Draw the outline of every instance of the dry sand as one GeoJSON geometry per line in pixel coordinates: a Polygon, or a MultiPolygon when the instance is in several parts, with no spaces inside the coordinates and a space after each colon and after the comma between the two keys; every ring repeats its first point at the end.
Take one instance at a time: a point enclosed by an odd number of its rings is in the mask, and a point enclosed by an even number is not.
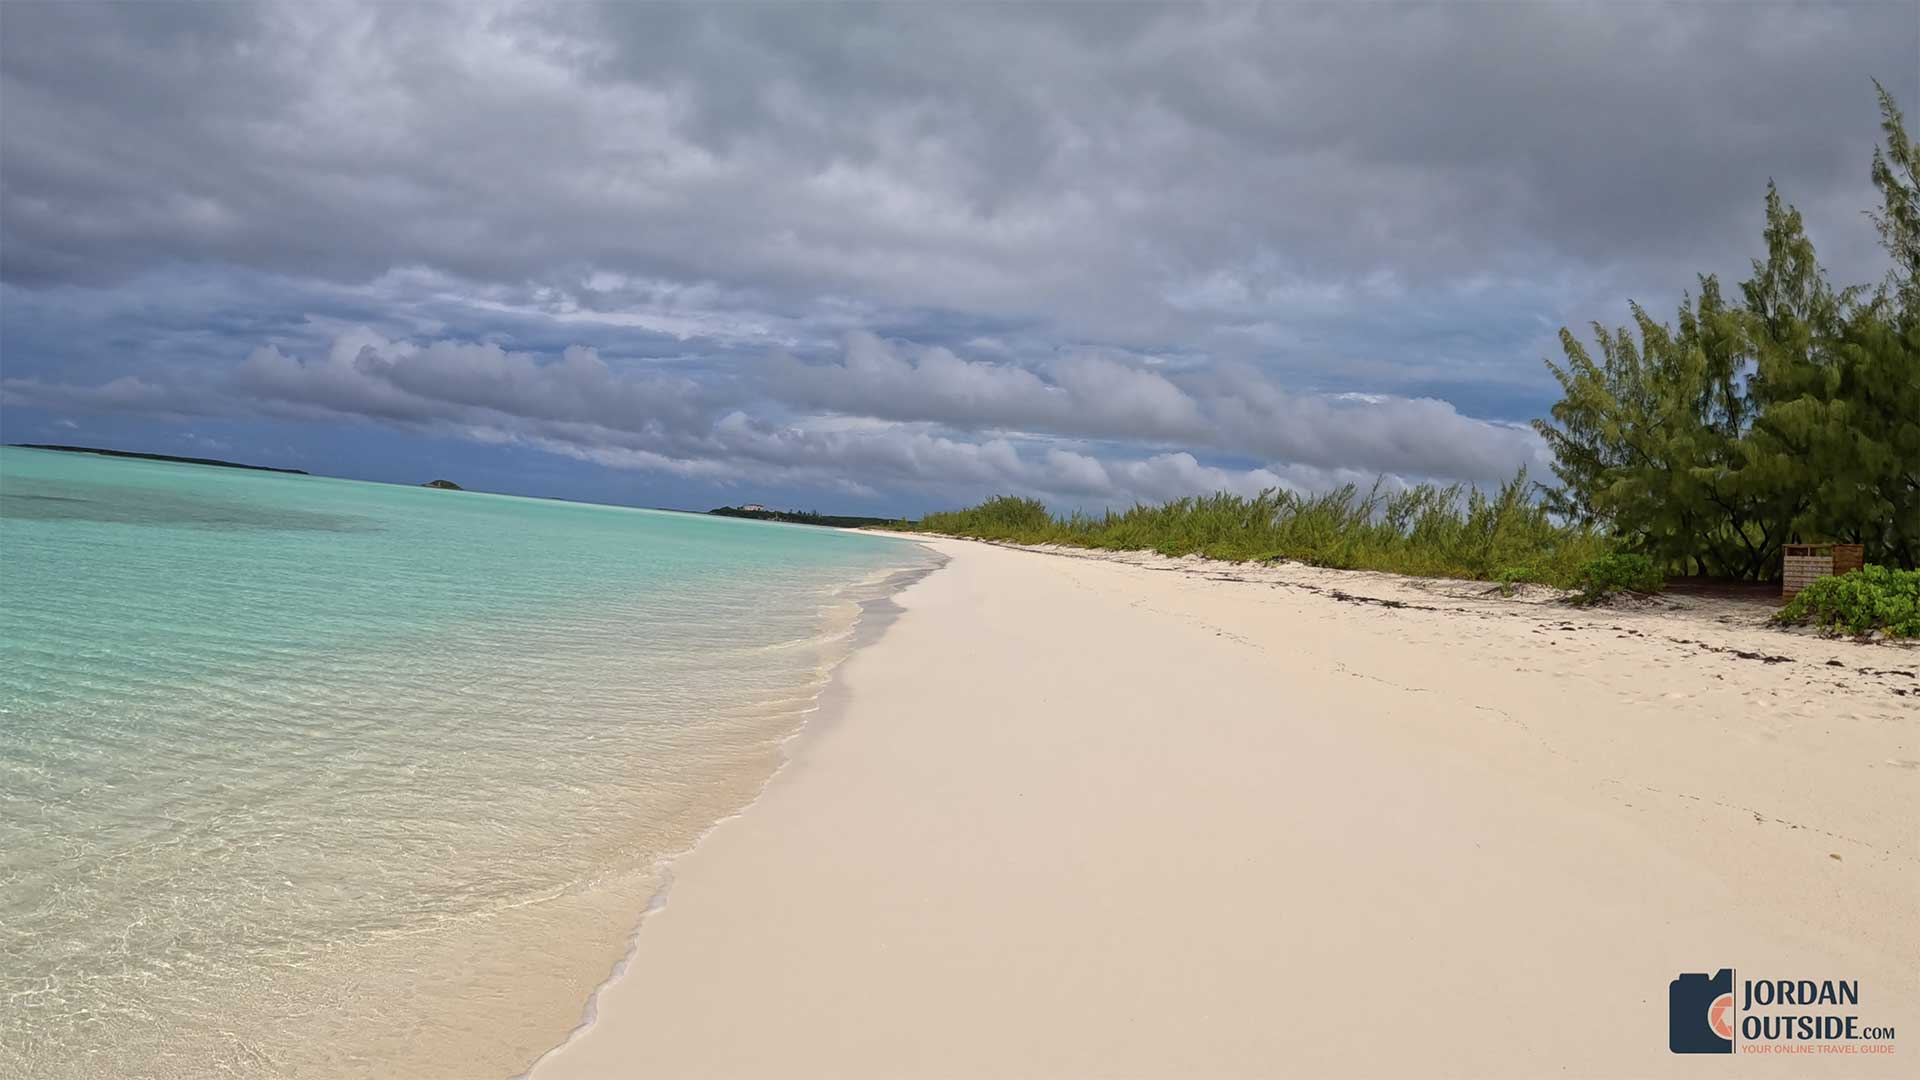
{"type": "Polygon", "coordinates": [[[899,619],[842,667],[825,709],[761,799],[678,862],[668,905],[646,919],[628,969],[599,993],[596,1020],[534,1068],[533,1080],[641,1077],[1920,1076],[1920,650],[1819,640],[1760,628],[1764,607],[1696,601],[1583,614],[1533,596],[1502,600],[1473,585],[1282,567],[1053,554],[936,540],[951,563],[898,596],[899,619]],[[1667,1052],[1667,983],[1678,974],[1731,966],[1743,977],[1858,979],[1862,1021],[1899,1029],[1893,1056],[1679,1057],[1667,1052]]]}

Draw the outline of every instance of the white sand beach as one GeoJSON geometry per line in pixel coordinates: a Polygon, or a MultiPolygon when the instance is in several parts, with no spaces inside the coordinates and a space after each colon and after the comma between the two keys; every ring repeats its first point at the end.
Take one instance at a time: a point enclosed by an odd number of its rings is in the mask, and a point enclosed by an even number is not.
{"type": "Polygon", "coordinates": [[[1589,611],[1483,594],[1485,586],[1307,569],[1046,553],[937,540],[950,564],[898,595],[899,618],[841,668],[824,709],[760,799],[677,862],[666,906],[645,919],[627,970],[599,993],[594,1021],[533,1068],[533,1080],[639,1077],[1373,1077],[1912,1076],[1920,1037],[1920,651],[1767,631],[1754,604],[1678,600],[1650,609],[1589,611]],[[1725,966],[1761,977],[1858,980],[1862,1021],[1898,1028],[1895,1054],[1689,1058],[1667,1050],[1668,981],[1725,966]]]}

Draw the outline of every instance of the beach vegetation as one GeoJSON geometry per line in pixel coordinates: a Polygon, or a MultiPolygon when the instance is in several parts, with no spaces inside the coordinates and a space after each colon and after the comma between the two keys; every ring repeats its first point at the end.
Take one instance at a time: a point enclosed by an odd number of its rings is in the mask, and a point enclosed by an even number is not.
{"type": "Polygon", "coordinates": [[[910,528],[910,524],[903,519],[846,515],[827,515],[814,511],[789,511],[773,510],[760,506],[743,507],[722,507],[709,510],[709,515],[840,528],[910,528]]]}
{"type": "Polygon", "coordinates": [[[959,511],[929,514],[923,517],[918,527],[923,530],[990,540],[1030,543],[1063,542],[1052,538],[1059,531],[1044,504],[1038,499],[1009,496],[995,496],[976,506],[959,511]]]}
{"type": "Polygon", "coordinates": [[[1420,576],[1494,580],[1507,568],[1524,568],[1526,580],[1565,586],[1576,584],[1581,568],[1610,549],[1607,540],[1589,527],[1554,520],[1522,471],[1492,494],[1460,485],[1422,484],[1390,492],[1382,483],[1365,492],[1352,485],[1316,495],[1271,488],[1252,496],[1219,493],[1092,515],[1052,515],[1039,500],[1002,495],[966,510],[927,514],[918,525],[923,531],[1027,544],[1055,544],[1094,549],[1151,551],[1174,557],[1193,555],[1236,561],[1284,559],[1333,568],[1375,570],[1420,576]]]}
{"type": "Polygon", "coordinates": [[[1513,596],[1519,584],[1540,583],[1539,575],[1530,566],[1509,566],[1498,571],[1493,577],[1501,596],[1508,597],[1513,596]]]}
{"type": "Polygon", "coordinates": [[[1867,561],[1910,568],[1920,564],[1920,253],[1920,149],[1907,134],[1898,106],[1882,88],[1879,98],[1885,145],[1875,153],[1871,173],[1884,205],[1873,217],[1894,267],[1880,285],[1835,288],[1818,262],[1800,214],[1769,183],[1764,203],[1764,257],[1752,260],[1752,276],[1727,296],[1715,276],[1704,275],[1668,325],[1635,303],[1628,327],[1592,326],[1592,344],[1562,330],[1563,363],[1547,362],[1563,397],[1535,427],[1553,452],[1556,483],[1542,492],[1557,514],[1593,525],[1674,573],[1769,581],[1781,573],[1781,548],[1788,543],[1836,541],[1864,544],[1867,561]]]}
{"type": "Polygon", "coordinates": [[[1829,631],[1863,635],[1877,630],[1896,637],[1920,637],[1920,570],[1899,570],[1869,564],[1842,575],[1819,578],[1800,591],[1773,619],[1781,625],[1812,625],[1829,631]]]}
{"type": "Polygon", "coordinates": [[[1649,595],[1661,591],[1664,586],[1664,577],[1655,561],[1646,555],[1634,552],[1614,552],[1592,560],[1581,568],[1578,589],[1570,599],[1574,604],[1583,606],[1606,602],[1625,594],[1649,595]]]}

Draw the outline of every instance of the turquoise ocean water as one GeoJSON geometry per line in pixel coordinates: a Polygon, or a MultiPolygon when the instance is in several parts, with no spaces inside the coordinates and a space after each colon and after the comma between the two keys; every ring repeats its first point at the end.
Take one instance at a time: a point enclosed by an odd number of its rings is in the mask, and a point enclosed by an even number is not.
{"type": "Polygon", "coordinates": [[[849,642],[861,600],[881,595],[930,558],[910,542],[797,526],[10,448],[0,450],[0,1074],[9,1077],[511,1077],[567,1035],[665,881],[664,862],[758,793],[849,642]]]}

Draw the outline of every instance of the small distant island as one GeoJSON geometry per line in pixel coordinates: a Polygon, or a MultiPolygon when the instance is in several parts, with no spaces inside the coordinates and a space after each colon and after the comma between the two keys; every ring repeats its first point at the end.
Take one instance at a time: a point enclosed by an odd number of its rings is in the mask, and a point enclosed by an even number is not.
{"type": "Polygon", "coordinates": [[[445,490],[459,491],[464,490],[457,484],[451,481],[443,479],[436,479],[420,485],[424,487],[445,490]]]}
{"type": "Polygon", "coordinates": [[[103,448],[55,444],[16,443],[7,445],[25,448],[74,453],[84,453],[112,457],[209,466],[298,475],[309,475],[305,470],[248,464],[216,459],[126,451],[103,448]]]}
{"type": "Polygon", "coordinates": [[[904,519],[845,515],[825,515],[812,511],[783,511],[771,510],[761,504],[748,504],[740,507],[720,507],[707,512],[712,515],[841,528],[878,527],[900,527],[910,525],[904,519]]]}

